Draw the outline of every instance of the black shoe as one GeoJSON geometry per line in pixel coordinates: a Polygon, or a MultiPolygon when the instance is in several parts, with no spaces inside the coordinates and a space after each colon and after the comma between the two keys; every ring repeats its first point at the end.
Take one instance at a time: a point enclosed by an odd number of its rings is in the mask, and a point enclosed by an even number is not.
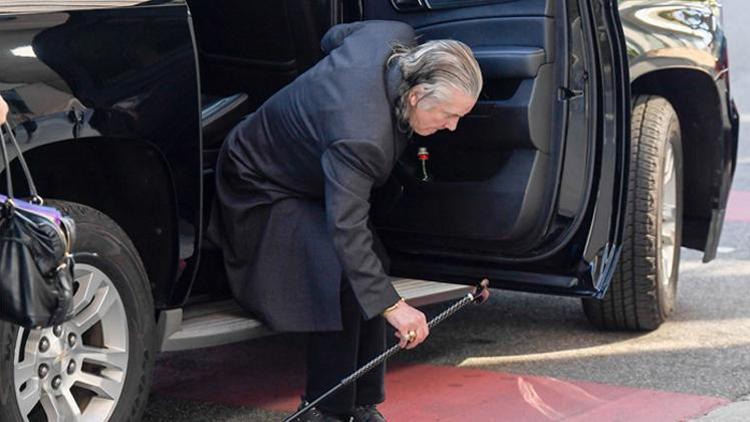
{"type": "MultiPolygon", "coordinates": [[[[312,407],[304,414],[295,419],[295,422],[351,422],[351,417],[347,416],[341,416],[324,412],[319,409],[315,407],[312,407]]],[[[298,408],[298,410],[309,404],[305,401],[303,401],[298,408]]]]}
{"type": "Polygon", "coordinates": [[[354,422],[386,422],[385,418],[377,409],[376,405],[365,405],[356,407],[352,415],[353,419],[351,420],[354,422]]]}

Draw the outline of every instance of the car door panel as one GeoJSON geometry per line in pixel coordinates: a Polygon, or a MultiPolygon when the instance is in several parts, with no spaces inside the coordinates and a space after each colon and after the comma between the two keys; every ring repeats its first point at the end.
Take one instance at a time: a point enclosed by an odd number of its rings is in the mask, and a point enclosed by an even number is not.
{"type": "Polygon", "coordinates": [[[488,254],[537,241],[551,210],[550,189],[542,186],[555,184],[552,124],[555,80],[559,75],[554,66],[555,19],[550,16],[547,2],[533,1],[498,2],[481,6],[455,8],[448,10],[399,13],[387,2],[370,2],[365,3],[365,18],[399,18],[413,25],[424,40],[450,38],[459,39],[472,47],[483,71],[484,88],[476,108],[463,119],[455,133],[442,133],[426,138],[417,137],[400,159],[399,181],[403,186],[403,191],[390,213],[376,217],[376,223],[387,243],[404,251],[421,249],[430,244],[459,250],[465,248],[465,239],[481,241],[488,254]],[[427,147],[430,153],[427,182],[416,153],[419,147],[427,147]]]}
{"type": "Polygon", "coordinates": [[[400,159],[391,188],[389,207],[376,207],[375,225],[392,255],[396,274],[423,277],[432,272],[432,278],[453,281],[468,274],[499,276],[504,287],[534,290],[534,286],[547,285],[560,294],[598,295],[616,259],[623,182],[623,117],[627,112],[611,99],[627,96],[610,85],[623,70],[612,57],[622,53],[616,38],[608,45],[594,45],[597,36],[609,41],[617,28],[610,24],[603,34],[603,20],[613,18],[592,15],[613,9],[611,2],[593,7],[588,0],[572,0],[565,2],[526,0],[467,6],[454,2],[452,8],[400,12],[387,1],[373,0],[364,3],[364,19],[398,19],[412,24],[423,40],[446,38],[459,39],[473,48],[486,83],[476,106],[453,133],[441,133],[425,138],[417,137],[400,159]],[[417,158],[417,149],[427,147],[430,155],[425,169],[417,158]],[[570,10],[576,10],[588,20],[584,28],[578,15],[569,18],[570,10]],[[588,30],[585,47],[576,36],[588,30]],[[608,78],[608,90],[603,89],[598,80],[608,78]],[[563,163],[578,163],[578,168],[563,168],[563,163]],[[565,195],[558,195],[563,180],[565,195]],[[586,58],[579,50],[589,48],[586,58]]]}
{"type": "Polygon", "coordinates": [[[4,68],[0,80],[0,90],[12,107],[15,132],[29,159],[30,166],[40,168],[40,176],[35,178],[38,190],[55,198],[55,192],[65,192],[64,199],[92,206],[115,220],[132,239],[143,259],[149,278],[154,281],[154,297],[157,304],[167,303],[177,277],[182,274],[179,283],[189,283],[195,268],[200,240],[200,152],[201,144],[198,111],[197,72],[187,6],[181,1],[166,1],[156,5],[144,0],[41,2],[0,2],[0,50],[7,52],[19,49],[25,54],[3,56],[4,68]],[[113,188],[112,180],[127,180],[127,186],[113,188]],[[130,210],[124,203],[139,205],[130,210]],[[142,170],[136,175],[131,174],[136,167],[142,170]],[[87,157],[97,157],[90,164],[87,157]],[[180,169],[171,174],[167,169],[180,169]]]}

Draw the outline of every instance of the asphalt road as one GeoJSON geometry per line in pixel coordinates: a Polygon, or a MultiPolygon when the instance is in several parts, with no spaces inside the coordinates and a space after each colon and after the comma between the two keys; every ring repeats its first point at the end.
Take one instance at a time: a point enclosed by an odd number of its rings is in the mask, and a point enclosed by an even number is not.
{"type": "MultiPolygon", "coordinates": [[[[610,333],[594,330],[584,318],[579,300],[502,291],[494,291],[489,303],[480,308],[467,309],[434,330],[428,341],[414,351],[397,356],[395,362],[454,366],[488,369],[509,373],[535,375],[719,397],[734,401],[750,396],[750,244],[750,212],[735,214],[725,224],[718,258],[709,264],[701,264],[701,254],[683,248],[677,310],[671,319],[659,329],[650,333],[610,333]]],[[[750,11],[745,0],[725,0],[725,22],[729,40],[732,90],[740,111],[747,110],[742,119],[739,159],[734,185],[736,203],[750,205],[750,171],[750,48],[747,42],[750,37],[750,11]]],[[[272,420],[280,415],[253,409],[202,404],[153,395],[145,420],[272,420]]],[[[258,342],[290,342],[293,346],[297,340],[275,338],[258,342]]],[[[437,307],[428,310],[435,313],[437,307]]]]}

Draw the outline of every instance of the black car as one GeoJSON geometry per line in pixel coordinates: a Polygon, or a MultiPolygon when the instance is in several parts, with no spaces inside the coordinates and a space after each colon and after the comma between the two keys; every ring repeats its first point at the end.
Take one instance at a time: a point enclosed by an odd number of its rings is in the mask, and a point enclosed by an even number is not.
{"type": "MultiPolygon", "coordinates": [[[[43,330],[26,330],[0,322],[0,421],[137,420],[145,407],[156,352],[230,343],[268,333],[261,323],[242,312],[233,301],[222,274],[220,249],[202,235],[210,217],[216,154],[229,128],[322,57],[319,40],[332,24],[369,19],[399,19],[414,26],[423,39],[457,38],[471,45],[482,67],[486,85],[477,105],[454,132],[415,139],[398,164],[390,181],[373,194],[373,221],[390,254],[399,291],[417,305],[453,298],[481,278],[490,278],[493,287],[582,297],[584,312],[595,326],[606,329],[653,330],[674,310],[680,246],[704,251],[704,262],[715,257],[735,164],[739,119],[729,91],[727,48],[717,0],[429,0],[221,0],[88,0],[52,1],[0,2],[0,93],[11,106],[10,122],[30,164],[40,192],[77,220],[75,316],[68,324],[43,330]],[[416,156],[420,147],[430,152],[425,169],[416,156]]],[[[13,163],[10,173],[19,181],[22,175],[13,163]]]]}

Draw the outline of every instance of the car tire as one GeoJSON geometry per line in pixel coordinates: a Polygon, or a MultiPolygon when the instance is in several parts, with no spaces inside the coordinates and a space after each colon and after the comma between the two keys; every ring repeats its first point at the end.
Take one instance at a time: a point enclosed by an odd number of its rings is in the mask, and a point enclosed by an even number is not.
{"type": "Polygon", "coordinates": [[[657,329],[674,310],[676,298],[682,226],[682,155],[680,125],[676,112],[666,99],[656,96],[639,96],[634,98],[631,125],[631,137],[629,179],[621,255],[610,286],[603,299],[583,299],[584,311],[589,321],[599,329],[645,331],[657,329]]]}
{"type": "Polygon", "coordinates": [[[117,224],[99,211],[83,205],[59,201],[49,201],[50,205],[56,206],[75,220],[77,230],[73,251],[75,257],[74,310],[72,319],[60,326],[30,331],[5,322],[0,323],[0,402],[0,421],[9,422],[32,421],[140,421],[149,394],[155,358],[155,333],[154,308],[148,279],[139,255],[129,238],[117,224]]]}

